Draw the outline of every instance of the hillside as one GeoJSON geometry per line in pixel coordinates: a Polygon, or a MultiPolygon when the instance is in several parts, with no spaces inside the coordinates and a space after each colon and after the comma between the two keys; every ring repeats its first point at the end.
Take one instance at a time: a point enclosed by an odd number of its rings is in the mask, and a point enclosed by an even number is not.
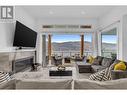
{"type": "MultiPolygon", "coordinates": [[[[80,42],[78,41],[74,41],[76,42],[67,42],[59,43],[53,42],[52,45],[53,51],[79,51],[80,49],[80,42]]],[[[112,51],[116,50],[116,45],[111,43],[104,43],[103,42],[102,47],[105,47],[103,49],[107,51],[112,50],[114,50],[112,51]]],[[[84,42],[84,47],[85,51],[91,51],[92,49],[92,44],[89,42],[84,42]]]]}

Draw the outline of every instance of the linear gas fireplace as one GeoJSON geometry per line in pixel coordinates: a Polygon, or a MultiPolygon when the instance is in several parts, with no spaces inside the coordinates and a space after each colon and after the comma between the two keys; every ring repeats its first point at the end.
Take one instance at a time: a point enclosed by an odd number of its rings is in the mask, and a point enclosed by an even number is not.
{"type": "Polygon", "coordinates": [[[34,62],[34,56],[31,56],[33,57],[29,57],[20,59],[13,60],[12,65],[12,69],[13,73],[21,72],[26,70],[31,69],[31,67],[34,62]]]}

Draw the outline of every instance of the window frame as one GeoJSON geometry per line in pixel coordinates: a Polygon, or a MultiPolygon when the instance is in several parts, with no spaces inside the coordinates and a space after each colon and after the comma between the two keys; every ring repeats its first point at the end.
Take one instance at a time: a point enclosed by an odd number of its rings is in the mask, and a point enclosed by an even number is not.
{"type": "Polygon", "coordinates": [[[116,23],[112,24],[112,25],[105,28],[99,31],[98,38],[98,44],[99,48],[98,46],[99,55],[102,56],[102,33],[107,32],[115,28],[116,28],[116,33],[117,39],[116,43],[117,41],[116,45],[116,49],[117,57],[118,60],[120,58],[119,51],[120,53],[119,46],[119,23],[116,23]]]}

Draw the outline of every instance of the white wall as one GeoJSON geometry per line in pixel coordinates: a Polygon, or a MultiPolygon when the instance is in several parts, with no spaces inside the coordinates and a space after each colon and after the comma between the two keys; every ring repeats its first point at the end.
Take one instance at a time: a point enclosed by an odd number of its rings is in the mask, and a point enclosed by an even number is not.
{"type": "Polygon", "coordinates": [[[14,30],[14,23],[7,22],[9,23],[5,22],[7,23],[3,22],[0,22],[0,50],[10,50],[12,47],[13,40],[14,30]]]}
{"type": "Polygon", "coordinates": [[[34,30],[36,30],[35,27],[35,22],[34,18],[33,18],[28,14],[24,11],[25,10],[20,7],[17,7],[16,5],[15,10],[15,18],[12,20],[0,20],[0,51],[5,50],[5,51],[8,50],[14,49],[13,48],[12,44],[13,46],[13,42],[15,27],[15,20],[17,20],[29,27],[34,30]]]}
{"type": "Polygon", "coordinates": [[[117,7],[111,11],[106,15],[100,18],[99,21],[100,29],[102,29],[108,26],[112,27],[110,26],[113,26],[110,24],[113,24],[114,26],[115,22],[120,21],[120,24],[119,22],[117,29],[118,27],[118,48],[119,52],[118,50],[119,58],[119,59],[127,61],[127,54],[125,54],[126,52],[125,51],[127,50],[126,35],[126,30],[125,32],[126,28],[125,29],[127,20],[124,16],[127,14],[127,7],[125,6],[121,7],[123,6],[118,6],[120,7],[117,7]]]}
{"type": "Polygon", "coordinates": [[[36,24],[35,26],[36,22],[35,24],[36,19],[35,19],[28,13],[22,8],[24,7],[16,6],[15,9],[15,19],[19,21],[30,28],[36,31],[36,24]]]}
{"type": "Polygon", "coordinates": [[[127,61],[127,51],[126,53],[127,49],[127,15],[124,15],[122,19],[122,48],[123,54],[122,52],[123,57],[124,58],[122,59],[127,61]]]}
{"type": "Polygon", "coordinates": [[[99,24],[101,28],[105,27],[113,23],[114,22],[119,21],[117,20],[121,20],[122,16],[126,14],[127,14],[127,6],[121,6],[117,7],[112,10],[108,13],[106,14],[108,15],[105,15],[99,19],[99,24]]]}

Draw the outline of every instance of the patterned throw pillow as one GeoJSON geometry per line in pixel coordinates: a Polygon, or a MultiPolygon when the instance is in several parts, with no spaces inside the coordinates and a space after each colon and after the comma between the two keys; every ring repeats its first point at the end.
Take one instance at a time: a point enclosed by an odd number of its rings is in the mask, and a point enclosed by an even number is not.
{"type": "Polygon", "coordinates": [[[11,79],[9,75],[10,74],[2,71],[0,71],[0,84],[1,84],[10,80],[11,79]]]}
{"type": "Polygon", "coordinates": [[[91,75],[89,79],[91,80],[98,81],[102,81],[111,80],[111,77],[109,73],[109,68],[107,68],[103,70],[98,72],[91,75]]]}

